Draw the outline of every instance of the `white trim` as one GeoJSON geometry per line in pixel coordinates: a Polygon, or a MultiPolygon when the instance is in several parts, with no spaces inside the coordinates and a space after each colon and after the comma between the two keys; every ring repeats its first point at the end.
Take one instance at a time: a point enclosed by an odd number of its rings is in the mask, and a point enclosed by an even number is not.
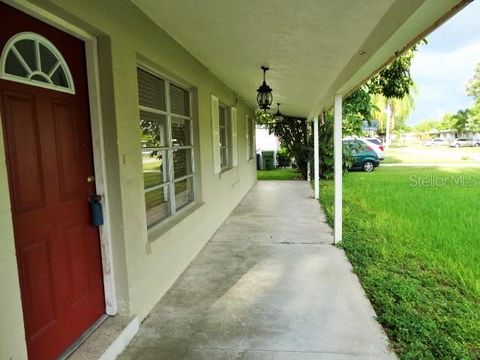
{"type": "Polygon", "coordinates": [[[139,330],[139,326],[140,324],[139,320],[136,315],[130,322],[123,330],[121,333],[99,358],[99,360],[115,360],[122,352],[128,345],[133,338],[139,330]]]}
{"type": "Polygon", "coordinates": [[[0,78],[7,80],[13,81],[67,93],[75,94],[75,88],[73,79],[67,63],[55,45],[46,38],[34,32],[22,32],[16,34],[9,39],[3,48],[0,57],[0,78]],[[57,61],[65,74],[67,82],[67,87],[60,86],[53,84],[49,76],[50,70],[48,74],[41,71],[40,62],[40,43],[44,46],[56,57],[57,61]],[[23,58],[15,46],[17,42],[23,40],[32,40],[35,44],[35,59],[37,67],[37,70],[33,71],[23,58]],[[27,71],[27,77],[16,76],[16,75],[5,73],[6,59],[11,50],[27,71]],[[31,79],[35,75],[40,74],[48,79],[49,83],[45,83],[31,79]]]}
{"type": "Polygon", "coordinates": [[[342,241],[342,233],[343,223],[342,212],[343,208],[342,199],[342,195],[343,157],[342,127],[342,95],[336,95],[334,101],[334,166],[334,238],[335,245],[336,244],[342,241]]]}
{"type": "Polygon", "coordinates": [[[103,126],[100,97],[99,71],[98,66],[97,42],[96,37],[29,2],[25,0],[5,0],[5,2],[13,7],[62,31],[85,42],[86,56],[86,62],[90,108],[90,117],[92,136],[92,146],[94,161],[96,185],[96,189],[97,193],[102,195],[104,207],[104,224],[100,229],[100,237],[103,272],[105,304],[106,304],[105,312],[109,315],[115,315],[118,311],[117,299],[115,285],[115,274],[113,266],[113,262],[112,243],[110,225],[109,201],[108,188],[106,180],[106,174],[103,126]]]}
{"type": "Polygon", "coordinates": [[[182,181],[189,178],[193,178],[195,175],[195,173],[190,173],[192,174],[185,175],[176,179],[173,180],[174,183],[182,181]]]}
{"type": "Polygon", "coordinates": [[[318,135],[319,137],[318,120],[318,116],[315,116],[314,119],[314,191],[315,199],[319,200],[319,140],[318,135]]]}
{"type": "Polygon", "coordinates": [[[250,138],[249,140],[250,134],[250,119],[248,115],[249,114],[245,114],[245,123],[244,121],[245,127],[244,125],[245,131],[245,141],[246,147],[245,145],[246,153],[246,159],[247,161],[251,159],[250,156],[250,152],[252,152],[250,144],[250,138]]]}
{"type": "Polygon", "coordinates": [[[231,107],[230,110],[230,114],[231,136],[231,151],[232,161],[231,163],[232,167],[236,167],[239,165],[238,154],[238,136],[237,115],[237,110],[235,107],[231,107]]]}
{"type": "Polygon", "coordinates": [[[211,114],[212,146],[213,166],[213,170],[214,174],[219,174],[222,172],[221,159],[220,135],[219,116],[219,99],[213,94],[211,94],[211,114]]]}
{"type": "Polygon", "coordinates": [[[100,91],[97,44],[97,39],[93,36],[85,41],[87,74],[90,110],[92,141],[92,145],[94,158],[96,186],[97,193],[102,195],[104,207],[104,225],[100,227],[100,237],[102,253],[102,257],[104,288],[106,308],[105,310],[108,315],[115,315],[118,311],[115,281],[113,249],[112,248],[110,210],[109,200],[104,143],[103,123],[100,98],[100,91]]]}

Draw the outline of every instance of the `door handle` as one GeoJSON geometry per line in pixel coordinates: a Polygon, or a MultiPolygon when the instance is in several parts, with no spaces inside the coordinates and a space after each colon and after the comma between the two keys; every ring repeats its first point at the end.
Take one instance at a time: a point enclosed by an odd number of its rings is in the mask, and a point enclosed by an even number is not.
{"type": "Polygon", "coordinates": [[[93,183],[95,181],[95,177],[92,175],[91,175],[87,177],[87,183],[93,183]]]}

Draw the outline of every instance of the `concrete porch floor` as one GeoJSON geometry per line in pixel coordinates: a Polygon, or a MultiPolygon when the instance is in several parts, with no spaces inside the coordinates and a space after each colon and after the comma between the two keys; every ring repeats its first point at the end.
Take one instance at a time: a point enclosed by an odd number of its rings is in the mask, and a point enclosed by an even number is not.
{"type": "Polygon", "coordinates": [[[163,360],[194,359],[214,360],[225,359],[265,360],[320,359],[396,359],[395,355],[389,351],[386,337],[375,319],[375,314],[348,262],[343,251],[334,247],[331,228],[325,223],[325,216],[313,198],[308,182],[280,181],[259,182],[247,195],[163,298],[159,302],[141,326],[140,331],[119,359],[163,360]]]}

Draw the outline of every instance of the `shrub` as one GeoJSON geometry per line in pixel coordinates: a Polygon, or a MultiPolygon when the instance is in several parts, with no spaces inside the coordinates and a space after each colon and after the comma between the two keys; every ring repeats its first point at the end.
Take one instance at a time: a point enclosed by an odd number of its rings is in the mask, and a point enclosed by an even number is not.
{"type": "Polygon", "coordinates": [[[291,156],[285,148],[280,148],[277,152],[276,158],[277,160],[277,166],[285,168],[286,167],[290,167],[292,164],[292,158],[291,156]]]}

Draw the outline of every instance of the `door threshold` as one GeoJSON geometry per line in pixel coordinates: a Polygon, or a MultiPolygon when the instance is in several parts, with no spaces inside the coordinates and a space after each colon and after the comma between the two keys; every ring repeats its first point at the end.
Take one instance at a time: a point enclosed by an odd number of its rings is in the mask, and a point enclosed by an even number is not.
{"type": "Polygon", "coordinates": [[[99,326],[96,329],[76,350],[68,355],[68,360],[115,360],[118,356],[127,346],[139,329],[139,320],[137,316],[128,317],[119,315],[110,316],[99,326]]]}
{"type": "Polygon", "coordinates": [[[97,328],[106,320],[110,317],[109,315],[105,314],[104,314],[78,338],[75,342],[62,353],[57,359],[58,360],[65,360],[80,347],[97,328]]]}

